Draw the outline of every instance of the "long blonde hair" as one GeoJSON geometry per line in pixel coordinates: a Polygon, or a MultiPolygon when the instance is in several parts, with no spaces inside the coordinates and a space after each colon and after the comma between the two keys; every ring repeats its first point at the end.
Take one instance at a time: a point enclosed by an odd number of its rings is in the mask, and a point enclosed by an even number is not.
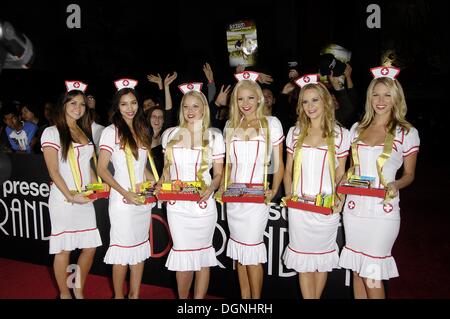
{"type": "Polygon", "coordinates": [[[242,117],[242,114],[239,109],[238,102],[238,91],[241,89],[246,89],[250,90],[255,91],[258,98],[258,104],[257,108],[256,113],[257,118],[260,119],[264,116],[263,112],[265,103],[264,100],[264,96],[260,86],[255,82],[251,80],[240,80],[235,86],[231,94],[230,101],[230,106],[229,121],[227,127],[236,129],[239,125],[242,117]]]}
{"type": "Polygon", "coordinates": [[[322,137],[325,138],[331,136],[334,132],[334,125],[336,124],[335,117],[335,109],[333,100],[331,95],[327,88],[320,82],[316,84],[308,84],[303,87],[300,91],[297,106],[297,113],[298,117],[297,120],[296,125],[300,130],[306,129],[310,126],[311,122],[310,118],[307,115],[304,110],[302,103],[305,92],[312,89],[316,90],[318,94],[324,105],[324,112],[322,116],[321,123],[322,137]]]}
{"type": "Polygon", "coordinates": [[[182,127],[187,127],[187,122],[185,118],[184,117],[183,110],[183,106],[185,101],[187,97],[192,96],[198,98],[201,102],[204,108],[203,112],[202,121],[202,129],[206,129],[210,127],[210,113],[208,101],[203,93],[196,91],[190,91],[185,94],[184,95],[182,99],[180,104],[179,117],[179,126],[182,127]]]}
{"type": "Polygon", "coordinates": [[[179,117],[179,127],[182,129],[178,130],[178,131],[167,145],[166,149],[166,153],[169,148],[171,149],[175,144],[179,142],[181,136],[185,131],[183,128],[187,128],[188,124],[184,117],[183,110],[183,106],[185,101],[187,97],[192,96],[198,98],[201,102],[203,106],[202,127],[201,125],[202,130],[201,132],[202,136],[202,140],[208,138],[207,146],[209,146],[209,136],[205,137],[205,133],[209,129],[210,125],[210,113],[208,101],[203,93],[196,91],[188,91],[183,97],[180,104],[179,117]]]}
{"type": "Polygon", "coordinates": [[[390,120],[387,124],[388,131],[393,132],[397,126],[404,128],[408,133],[412,126],[405,118],[407,111],[406,101],[402,87],[398,81],[385,77],[373,79],[369,85],[366,95],[365,109],[365,113],[358,126],[357,131],[360,132],[366,129],[374,119],[375,113],[372,106],[372,97],[375,86],[380,83],[384,84],[390,91],[393,103],[390,120]]]}

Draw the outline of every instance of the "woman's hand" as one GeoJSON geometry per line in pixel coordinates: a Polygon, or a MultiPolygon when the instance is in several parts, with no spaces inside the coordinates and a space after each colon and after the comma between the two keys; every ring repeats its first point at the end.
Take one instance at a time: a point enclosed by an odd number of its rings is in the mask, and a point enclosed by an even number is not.
{"type": "Polygon", "coordinates": [[[170,73],[167,74],[164,80],[164,85],[165,87],[169,87],[172,82],[177,78],[177,72],[173,72],[171,76],[170,73]]]}
{"type": "Polygon", "coordinates": [[[78,193],[74,195],[67,201],[73,204],[85,204],[93,201],[94,200],[87,198],[85,195],[78,193]]]}
{"type": "Polygon", "coordinates": [[[228,104],[228,100],[231,88],[231,85],[229,85],[225,88],[224,89],[224,85],[222,85],[219,93],[215,101],[216,106],[220,107],[223,106],[227,106],[228,104]]]}
{"type": "Polygon", "coordinates": [[[203,201],[207,201],[211,195],[214,191],[214,189],[210,187],[208,187],[208,188],[200,193],[200,200],[198,201],[199,203],[203,201]]]}
{"type": "Polygon", "coordinates": [[[208,62],[203,65],[203,71],[208,81],[208,83],[214,83],[214,78],[212,69],[208,62]]]}
{"type": "Polygon", "coordinates": [[[267,189],[264,194],[266,199],[266,202],[270,203],[275,195],[276,195],[276,192],[272,189],[267,189]]]}
{"type": "Polygon", "coordinates": [[[337,214],[341,212],[343,208],[343,206],[345,202],[345,198],[341,199],[340,198],[336,198],[334,205],[332,208],[332,214],[337,214]]]}
{"type": "Polygon", "coordinates": [[[125,193],[123,197],[125,203],[128,204],[141,205],[143,204],[139,201],[139,197],[136,193],[128,191],[128,192],[125,193]]]}
{"type": "Polygon", "coordinates": [[[394,182],[388,183],[387,188],[388,195],[391,197],[396,197],[398,194],[398,187],[395,181],[394,182]]]}
{"type": "Polygon", "coordinates": [[[257,79],[257,81],[263,84],[270,84],[274,81],[273,80],[272,76],[267,74],[261,73],[259,73],[259,75],[257,79]]]}
{"type": "Polygon", "coordinates": [[[160,90],[163,90],[163,81],[161,75],[160,76],[159,72],[157,76],[152,74],[147,75],[147,78],[149,82],[157,84],[160,90]]]}

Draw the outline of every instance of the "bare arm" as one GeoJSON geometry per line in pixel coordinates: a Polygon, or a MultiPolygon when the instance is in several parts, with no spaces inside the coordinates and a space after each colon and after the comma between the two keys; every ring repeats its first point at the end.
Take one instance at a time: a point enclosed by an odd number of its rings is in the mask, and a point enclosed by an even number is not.
{"type": "MultiPolygon", "coordinates": [[[[340,184],[345,174],[345,166],[347,158],[347,156],[340,158],[338,158],[338,167],[336,168],[335,177],[335,187],[340,184]]],[[[337,213],[341,212],[345,201],[345,196],[341,194],[339,198],[336,201],[333,208],[333,213],[337,213]]]]}
{"type": "Polygon", "coordinates": [[[286,196],[292,196],[292,189],[293,161],[293,156],[292,154],[288,152],[287,154],[286,167],[285,165],[284,177],[283,179],[286,196]]]}
{"type": "Polygon", "coordinates": [[[400,179],[394,181],[388,184],[388,188],[397,196],[399,190],[404,188],[408,186],[414,181],[415,175],[415,171],[417,159],[417,153],[414,153],[404,158],[403,169],[403,173],[400,179]]]}
{"type": "Polygon", "coordinates": [[[165,101],[165,109],[166,111],[172,109],[173,106],[172,99],[170,91],[170,85],[177,77],[177,72],[173,72],[173,75],[167,74],[164,80],[165,101]]]}
{"type": "Polygon", "coordinates": [[[148,170],[147,166],[144,170],[144,174],[147,181],[150,181],[155,182],[155,178],[151,172],[152,171],[148,170]]]}
{"type": "Polygon", "coordinates": [[[274,167],[275,171],[273,175],[272,187],[267,191],[266,192],[266,198],[270,201],[271,201],[278,191],[280,185],[283,180],[284,173],[283,152],[282,143],[279,144],[273,147],[273,153],[274,167]]]}
{"type": "Polygon", "coordinates": [[[217,189],[219,188],[222,179],[223,169],[223,159],[217,159],[219,160],[214,160],[213,165],[213,178],[209,187],[200,194],[201,199],[199,200],[202,201],[207,200],[212,193],[217,189]]]}
{"type": "Polygon", "coordinates": [[[335,184],[338,185],[341,181],[344,176],[345,172],[345,168],[347,157],[347,156],[339,158],[338,159],[338,167],[336,168],[335,179],[335,184]]]}
{"type": "Polygon", "coordinates": [[[97,175],[95,171],[91,168],[90,167],[91,179],[91,183],[98,183],[97,175]]]}
{"type": "Polygon", "coordinates": [[[108,165],[110,161],[111,156],[111,152],[101,149],[98,160],[98,173],[101,178],[109,185],[118,192],[125,198],[128,203],[132,203],[138,205],[139,203],[137,198],[137,194],[126,190],[115,180],[111,173],[108,169],[108,165]]]}

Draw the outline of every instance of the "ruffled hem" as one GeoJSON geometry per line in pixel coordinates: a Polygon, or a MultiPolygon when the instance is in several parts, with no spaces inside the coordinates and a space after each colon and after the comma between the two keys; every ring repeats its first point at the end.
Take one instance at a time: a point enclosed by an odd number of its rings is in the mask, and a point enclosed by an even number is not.
{"type": "Polygon", "coordinates": [[[340,256],[339,265],[344,268],[349,269],[358,273],[360,277],[373,279],[376,280],[387,280],[399,276],[396,264],[394,259],[392,256],[384,258],[379,258],[367,256],[362,253],[352,251],[346,247],[344,247],[340,256]]]}
{"type": "Polygon", "coordinates": [[[108,249],[106,254],[103,261],[107,264],[133,265],[137,264],[149,258],[151,254],[150,251],[150,244],[148,240],[146,242],[138,246],[134,247],[126,247],[110,246],[108,249]]]}
{"type": "Polygon", "coordinates": [[[339,269],[339,257],[338,253],[337,248],[331,252],[308,254],[310,253],[303,253],[294,251],[288,246],[285,251],[283,255],[283,259],[285,264],[288,269],[293,269],[297,272],[330,272],[334,269],[339,269]]]}
{"type": "Polygon", "coordinates": [[[202,267],[208,267],[217,266],[217,260],[214,247],[212,246],[206,249],[194,250],[184,250],[178,251],[171,249],[166,262],[165,266],[171,271],[200,271],[202,267]]]}
{"type": "Polygon", "coordinates": [[[57,254],[63,251],[72,251],[76,249],[92,248],[101,246],[102,244],[100,234],[97,228],[88,231],[72,232],[67,232],[61,233],[55,236],[51,236],[49,242],[49,254],[57,254]]]}
{"type": "Polygon", "coordinates": [[[245,265],[256,265],[262,263],[267,263],[267,251],[264,243],[256,245],[246,245],[235,241],[230,238],[227,245],[227,251],[226,255],[234,260],[237,260],[240,264],[245,265]]]}

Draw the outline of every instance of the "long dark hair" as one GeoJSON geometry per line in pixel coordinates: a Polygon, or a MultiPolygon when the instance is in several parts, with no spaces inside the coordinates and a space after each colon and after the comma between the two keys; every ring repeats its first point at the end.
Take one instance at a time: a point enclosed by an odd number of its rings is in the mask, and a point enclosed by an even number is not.
{"type": "MultiPolygon", "coordinates": [[[[57,128],[59,133],[62,150],[62,157],[66,162],[69,148],[71,143],[74,142],[70,133],[70,130],[67,124],[66,117],[66,105],[74,98],[79,95],[83,97],[87,109],[87,99],[85,95],[82,91],[77,90],[73,90],[69,92],[64,94],[59,98],[54,114],[53,119],[57,128]]],[[[90,124],[88,120],[88,116],[86,110],[82,117],[77,120],[77,124],[85,134],[89,140],[89,142],[92,142],[92,133],[90,124]]]]}
{"type": "Polygon", "coordinates": [[[124,148],[128,144],[136,161],[138,158],[138,141],[150,151],[152,138],[148,128],[142,107],[138,104],[137,112],[133,119],[132,125],[136,134],[137,142],[133,137],[132,132],[123,118],[119,108],[120,100],[122,96],[130,93],[134,95],[139,102],[137,92],[133,89],[129,88],[125,88],[117,91],[113,98],[111,119],[111,123],[117,127],[120,142],[120,146],[124,148]]]}

